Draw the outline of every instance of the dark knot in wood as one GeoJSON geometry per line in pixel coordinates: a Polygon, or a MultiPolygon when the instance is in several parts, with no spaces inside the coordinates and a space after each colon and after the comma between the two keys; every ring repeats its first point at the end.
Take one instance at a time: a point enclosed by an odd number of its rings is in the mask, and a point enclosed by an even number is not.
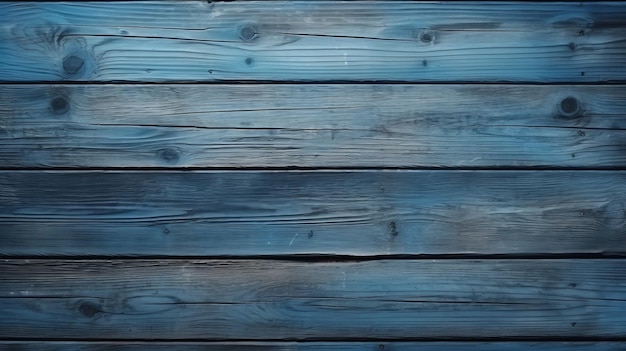
{"type": "Polygon", "coordinates": [[[388,224],[388,226],[389,232],[391,236],[397,236],[399,233],[397,229],[396,223],[397,222],[393,221],[388,224]]]}
{"type": "Polygon", "coordinates": [[[72,75],[77,73],[82,68],[84,64],[84,60],[80,57],[75,55],[71,55],[66,57],[63,61],[63,68],[67,74],[68,74],[72,75]]]}
{"type": "Polygon", "coordinates": [[[434,39],[435,35],[434,34],[432,31],[424,31],[419,34],[419,38],[421,42],[426,43],[431,43],[434,39]]]}
{"type": "Polygon", "coordinates": [[[91,318],[93,317],[100,312],[101,312],[101,306],[95,303],[91,302],[85,302],[80,305],[79,310],[80,313],[85,316],[91,318]]]}
{"type": "Polygon", "coordinates": [[[56,114],[62,114],[66,113],[69,109],[69,103],[66,98],[62,97],[55,97],[50,103],[50,107],[52,111],[56,114]]]}
{"type": "Polygon", "coordinates": [[[257,38],[258,34],[258,31],[256,27],[251,25],[246,25],[241,28],[239,34],[241,39],[246,42],[251,41],[257,38]]]}
{"type": "Polygon", "coordinates": [[[577,47],[575,43],[574,42],[570,42],[568,45],[568,48],[572,51],[576,51],[577,47]]]}
{"type": "Polygon", "coordinates": [[[166,148],[162,149],[158,149],[157,153],[161,159],[162,159],[168,163],[174,163],[178,161],[180,156],[179,155],[179,151],[173,148],[166,148]]]}
{"type": "Polygon", "coordinates": [[[571,118],[579,116],[581,111],[581,107],[579,102],[576,98],[572,97],[566,97],[559,103],[558,108],[560,114],[564,117],[571,118]]]}

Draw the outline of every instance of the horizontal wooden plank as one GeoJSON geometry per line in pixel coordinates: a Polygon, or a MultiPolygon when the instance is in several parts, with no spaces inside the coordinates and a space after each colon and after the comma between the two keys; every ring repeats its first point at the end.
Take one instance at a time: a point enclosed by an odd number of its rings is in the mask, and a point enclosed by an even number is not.
{"type": "Polygon", "coordinates": [[[169,351],[173,350],[188,351],[382,351],[386,350],[401,351],[456,351],[569,351],[573,350],[588,351],[621,351],[626,350],[626,343],[620,342],[174,342],[170,341],[166,342],[60,342],[56,341],[36,342],[27,341],[21,342],[12,341],[6,342],[0,341],[0,350],[13,351],[137,351],[169,351]]]}
{"type": "Polygon", "coordinates": [[[394,85],[82,85],[59,86],[37,85],[0,85],[0,168],[38,167],[284,167],[288,166],[319,167],[616,167],[626,167],[626,86],[617,86],[394,85]]]}
{"type": "Polygon", "coordinates": [[[107,339],[260,339],[287,340],[373,338],[391,339],[440,338],[579,337],[623,337],[626,332],[626,261],[621,259],[603,260],[386,260],[359,262],[331,262],[311,263],[264,260],[135,260],[1,260],[0,265],[0,314],[11,318],[0,318],[0,337],[22,338],[107,339]]]}
{"type": "Polygon", "coordinates": [[[590,171],[477,171],[239,172],[7,172],[0,172],[0,255],[150,255],[167,256],[317,254],[371,255],[402,254],[517,254],[626,253],[626,172],[590,171]]]}
{"type": "Polygon", "coordinates": [[[255,1],[233,2],[181,1],[153,1],[121,2],[75,2],[69,3],[3,2],[0,7],[0,78],[5,81],[159,81],[180,80],[203,81],[230,80],[379,80],[417,81],[473,81],[594,82],[626,79],[626,2],[494,2],[328,1],[255,1]]]}

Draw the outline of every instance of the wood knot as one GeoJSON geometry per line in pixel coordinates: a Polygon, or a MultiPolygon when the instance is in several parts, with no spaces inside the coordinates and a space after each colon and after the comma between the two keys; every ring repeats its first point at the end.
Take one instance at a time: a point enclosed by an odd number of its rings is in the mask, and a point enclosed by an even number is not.
{"type": "Polygon", "coordinates": [[[78,309],[81,314],[89,318],[93,317],[97,314],[102,311],[101,306],[93,302],[85,302],[80,305],[78,309]]]}
{"type": "Polygon", "coordinates": [[[428,31],[424,31],[420,32],[418,36],[420,41],[424,43],[430,43],[434,41],[435,37],[435,33],[432,31],[426,30],[428,31]]]}
{"type": "Polygon", "coordinates": [[[397,226],[395,221],[393,221],[388,224],[389,234],[392,236],[396,236],[400,233],[397,230],[397,226]]]}
{"type": "Polygon", "coordinates": [[[581,111],[581,104],[576,98],[572,97],[565,97],[558,105],[558,110],[560,115],[567,118],[571,118],[578,117],[581,111]]]}
{"type": "Polygon", "coordinates": [[[254,59],[249,57],[245,59],[245,61],[246,65],[250,66],[251,65],[254,63],[254,59]]]}
{"type": "Polygon", "coordinates": [[[252,25],[248,25],[241,27],[239,31],[239,37],[244,41],[248,42],[253,40],[257,38],[258,36],[258,31],[256,27],[252,25]]]}
{"type": "Polygon", "coordinates": [[[157,153],[160,158],[168,163],[176,163],[179,159],[180,158],[179,151],[173,148],[165,148],[157,150],[157,153]]]}
{"type": "Polygon", "coordinates": [[[571,51],[576,51],[577,46],[576,45],[574,42],[571,42],[567,45],[568,47],[571,51]]]}
{"type": "Polygon", "coordinates": [[[79,72],[84,65],[84,60],[80,57],[76,55],[70,55],[66,57],[65,57],[63,61],[63,68],[66,73],[70,75],[73,75],[79,72]]]}
{"type": "Polygon", "coordinates": [[[52,99],[50,103],[50,108],[52,112],[59,115],[67,113],[69,111],[70,107],[69,103],[66,98],[62,97],[57,97],[53,99],[52,99]]]}

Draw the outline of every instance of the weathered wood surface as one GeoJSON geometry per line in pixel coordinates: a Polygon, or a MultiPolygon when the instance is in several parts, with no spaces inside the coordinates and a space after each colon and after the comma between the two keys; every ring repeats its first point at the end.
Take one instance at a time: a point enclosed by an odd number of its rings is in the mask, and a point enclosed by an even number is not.
{"type": "Polygon", "coordinates": [[[503,81],[572,82],[626,81],[626,2],[572,2],[568,3],[512,2],[441,2],[437,3],[369,1],[340,2],[328,1],[247,1],[239,2],[175,1],[39,3],[8,2],[0,4],[0,79],[6,81],[140,81],[289,80],[503,81]]]}
{"type": "Polygon", "coordinates": [[[360,262],[328,262],[312,263],[269,260],[135,260],[1,260],[0,265],[0,315],[8,317],[0,319],[0,337],[5,338],[124,339],[221,339],[308,340],[364,338],[401,339],[429,338],[592,337],[623,337],[626,333],[626,261],[621,259],[582,260],[383,260],[360,262]]]}
{"type": "Polygon", "coordinates": [[[168,0],[101,2],[0,2],[0,149],[0,351],[212,350],[373,350],[483,350],[626,350],[626,258],[626,195],[626,85],[626,71],[626,1],[596,3],[574,2],[250,1],[225,2],[168,0]],[[454,170],[392,171],[379,168],[458,168],[454,170]]]}
{"type": "Polygon", "coordinates": [[[587,351],[626,351],[626,343],[620,342],[385,342],[223,342],[177,342],[173,341],[163,342],[87,342],[75,341],[71,342],[51,341],[14,341],[4,342],[0,341],[0,350],[5,351],[169,351],[173,350],[180,351],[383,351],[387,350],[396,351],[536,351],[570,351],[574,350],[587,351]]]}
{"type": "Polygon", "coordinates": [[[626,253],[626,172],[590,171],[416,171],[240,172],[56,172],[4,171],[0,176],[0,255],[171,255],[175,256],[313,254],[372,255],[400,254],[525,254],[626,253]]]}
{"type": "Polygon", "coordinates": [[[533,167],[626,167],[626,86],[436,85],[263,85],[0,85],[0,168],[43,167],[281,167],[290,166],[313,167],[533,167]]]}

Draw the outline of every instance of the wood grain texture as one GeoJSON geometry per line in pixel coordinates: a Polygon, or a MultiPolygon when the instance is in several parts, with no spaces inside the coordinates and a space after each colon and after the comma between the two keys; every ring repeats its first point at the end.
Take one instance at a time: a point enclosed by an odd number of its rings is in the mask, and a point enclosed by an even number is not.
{"type": "Polygon", "coordinates": [[[574,350],[587,351],[626,351],[626,343],[620,342],[389,342],[385,341],[381,342],[171,342],[56,342],[52,341],[38,342],[27,341],[23,342],[10,341],[6,342],[0,341],[0,350],[5,351],[169,351],[173,350],[182,351],[382,351],[386,350],[397,351],[525,351],[570,351],[574,350]]]}
{"type": "Polygon", "coordinates": [[[466,85],[267,85],[0,85],[0,168],[98,167],[306,167],[626,167],[626,87],[619,85],[594,86],[466,85]]]}
{"type": "Polygon", "coordinates": [[[596,82],[626,79],[626,2],[573,2],[569,3],[511,2],[409,2],[363,1],[345,2],[323,1],[254,1],[232,2],[180,1],[32,3],[8,2],[0,4],[0,75],[3,81],[141,81],[292,80],[296,81],[335,80],[468,81],[596,82]]]}
{"type": "Polygon", "coordinates": [[[6,172],[0,174],[0,255],[151,255],[168,256],[318,254],[366,255],[405,254],[525,254],[626,253],[626,172],[588,171],[404,171],[238,172],[6,172]]]}
{"type": "Polygon", "coordinates": [[[395,339],[438,338],[582,337],[623,337],[626,332],[626,280],[625,259],[600,260],[385,260],[358,262],[330,262],[310,263],[268,260],[137,260],[1,260],[0,265],[0,315],[11,317],[0,319],[0,337],[22,338],[107,339],[240,339],[289,340],[371,338],[395,339]]]}

